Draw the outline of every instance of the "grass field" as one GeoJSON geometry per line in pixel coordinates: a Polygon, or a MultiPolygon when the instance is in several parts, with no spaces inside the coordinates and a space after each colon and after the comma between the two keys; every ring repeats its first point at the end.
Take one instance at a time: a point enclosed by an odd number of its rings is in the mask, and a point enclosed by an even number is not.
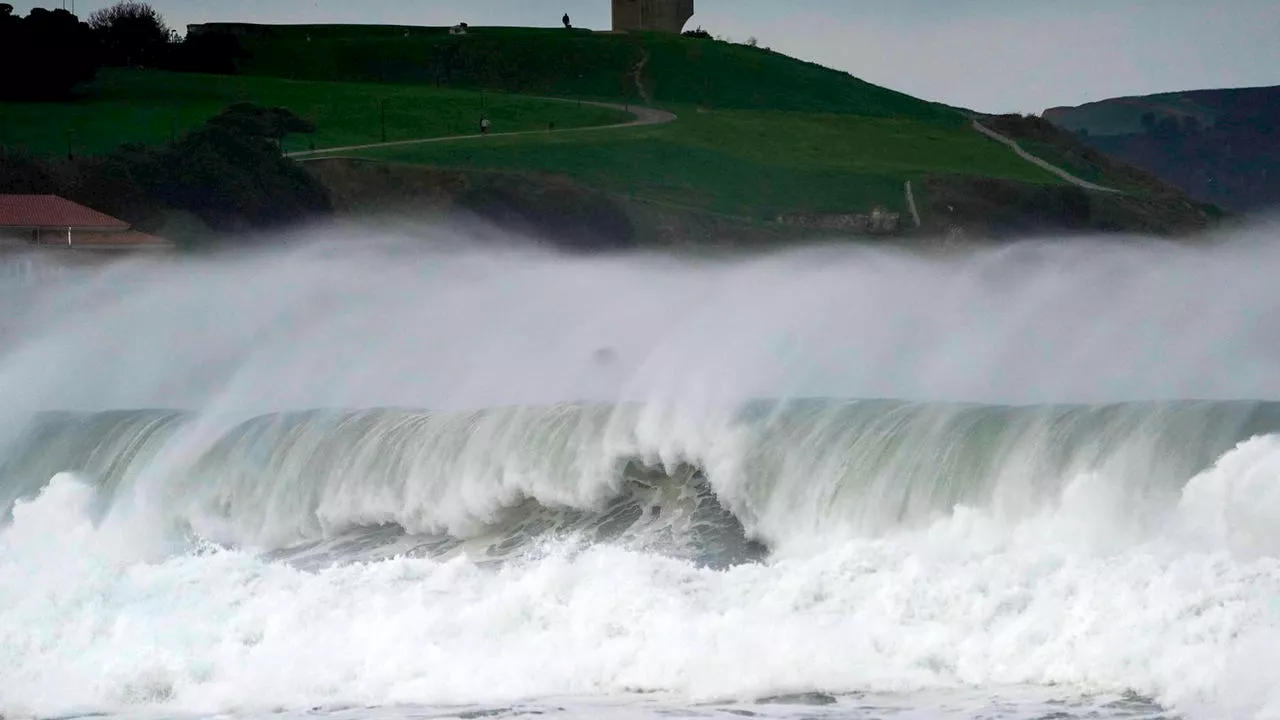
{"type": "Polygon", "coordinates": [[[848,213],[868,211],[874,204],[904,211],[903,182],[933,173],[966,173],[1055,185],[1059,180],[964,126],[846,115],[742,111],[702,111],[688,106],[672,108],[681,118],[673,124],[618,130],[587,130],[557,135],[485,139],[481,142],[447,143],[359,151],[358,157],[447,168],[559,174],[590,186],[651,201],[754,219],[769,219],[782,212],[848,213]]]}
{"type": "Polygon", "coordinates": [[[466,36],[450,36],[444,28],[369,26],[256,26],[242,40],[251,57],[240,65],[243,73],[302,79],[443,85],[464,89],[484,87],[520,93],[618,100],[646,95],[657,104],[699,104],[705,107],[855,114],[962,124],[962,118],[951,109],[862,81],[846,73],[755,47],[660,33],[603,34],[582,30],[472,27],[466,36]],[[636,68],[641,67],[642,94],[636,83],[636,68]]]}
{"type": "Polygon", "coordinates": [[[285,150],[306,150],[312,142],[320,148],[382,141],[382,109],[386,109],[386,140],[399,140],[475,133],[482,112],[489,114],[496,132],[546,128],[551,121],[561,128],[603,125],[625,121],[630,115],[606,109],[503,94],[421,87],[298,81],[259,77],[199,75],[127,70],[104,70],[79,101],[66,103],[0,103],[0,145],[41,155],[82,154],[105,154],[123,143],[164,144],[173,136],[194,128],[229,104],[244,101],[285,107],[317,124],[316,135],[287,138],[285,150]]]}

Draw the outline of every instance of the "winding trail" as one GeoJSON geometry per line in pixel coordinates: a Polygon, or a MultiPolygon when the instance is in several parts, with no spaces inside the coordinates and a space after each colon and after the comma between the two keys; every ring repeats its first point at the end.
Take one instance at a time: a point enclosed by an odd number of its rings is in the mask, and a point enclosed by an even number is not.
{"type": "Polygon", "coordinates": [[[577,103],[633,114],[634,118],[624,123],[548,130],[544,129],[482,134],[471,134],[385,142],[327,148],[286,153],[287,157],[299,159],[330,159],[334,153],[339,153],[381,148],[412,146],[425,144],[474,140],[490,137],[507,137],[527,135],[540,135],[618,129],[669,123],[678,119],[678,115],[665,111],[641,106],[552,98],[539,98],[558,102],[577,103]]]}
{"type": "Polygon", "coordinates": [[[973,126],[975,130],[1009,147],[1022,158],[1034,164],[1068,182],[1084,189],[1108,193],[1123,194],[1119,190],[1093,183],[1075,176],[1065,170],[1050,163],[1026,151],[1014,140],[981,124],[978,120],[974,119],[973,126]]]}

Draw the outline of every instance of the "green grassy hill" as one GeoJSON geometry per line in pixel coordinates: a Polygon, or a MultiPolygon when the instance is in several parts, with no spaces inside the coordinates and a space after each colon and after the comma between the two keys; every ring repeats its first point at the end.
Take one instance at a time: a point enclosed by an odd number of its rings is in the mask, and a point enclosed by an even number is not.
{"type": "Polygon", "coordinates": [[[855,114],[960,124],[962,118],[949,108],[868,83],[845,73],[755,47],[660,33],[608,34],[582,30],[511,28],[471,28],[466,36],[450,36],[445,28],[370,26],[207,26],[204,32],[236,31],[249,56],[239,64],[242,73],[301,79],[436,85],[458,88],[486,88],[524,94],[616,99],[644,99],[657,104],[692,104],[720,108],[855,114]]]}
{"type": "MultiPolygon", "coordinates": [[[[760,236],[776,237],[819,228],[842,228],[877,209],[900,212],[905,232],[912,232],[904,186],[914,186],[926,233],[948,232],[959,223],[990,234],[1031,229],[1180,231],[1205,226],[1204,215],[1189,211],[1161,224],[1148,222],[1150,213],[1126,213],[1147,188],[1124,185],[1133,195],[1103,199],[1070,186],[972,129],[966,114],[768,50],[718,41],[652,33],[614,34],[560,29],[474,28],[465,36],[451,36],[443,27],[218,25],[193,28],[193,33],[232,33],[243,49],[235,77],[116,70],[103,73],[78,102],[0,106],[0,144],[50,155],[66,152],[102,153],[124,142],[162,144],[235,101],[282,106],[317,124],[315,136],[289,138],[286,152],[376,143],[385,138],[390,141],[468,136],[468,140],[336,152],[356,166],[337,170],[333,161],[313,165],[343,207],[384,206],[388,200],[422,208],[411,189],[428,187],[438,196],[466,186],[466,173],[485,177],[480,207],[513,217],[531,213],[552,224],[540,188],[554,187],[558,202],[589,196],[601,206],[660,208],[652,227],[674,224],[764,229],[760,236]],[[659,107],[679,115],[674,123],[603,129],[629,116],[618,111],[567,102],[573,98],[659,107]],[[495,137],[475,138],[476,123],[483,112],[494,121],[495,137]],[[399,179],[367,173],[370,160],[403,175],[399,179]],[[552,122],[560,132],[505,137],[499,133],[547,129],[552,122]],[[494,208],[510,199],[524,208],[494,208]]],[[[1099,165],[1089,178],[1120,188],[1126,177],[1099,165]]],[[[616,220],[629,210],[596,214],[616,220]]]]}
{"type": "Polygon", "coordinates": [[[657,33],[616,34],[564,29],[470,28],[465,36],[451,36],[445,28],[373,26],[240,26],[205,26],[204,32],[234,32],[247,52],[239,67],[245,73],[294,78],[411,84],[644,103],[676,111],[681,119],[672,125],[549,137],[492,138],[481,144],[439,144],[360,151],[356,157],[447,170],[553,176],[645,203],[761,222],[783,215],[852,215],[880,207],[906,214],[905,183],[914,183],[928,233],[946,230],[961,220],[947,209],[961,203],[981,210],[962,222],[980,225],[983,232],[999,232],[1001,226],[1023,232],[1029,224],[1006,219],[1026,215],[1047,229],[1093,230],[1134,229],[1175,232],[1204,226],[1207,217],[1197,210],[1177,211],[1165,222],[1154,222],[1142,198],[1147,191],[1110,164],[1075,163],[1094,180],[1130,190],[1123,198],[1101,198],[1072,187],[974,132],[964,112],[867,83],[849,74],[747,45],[657,33]],[[1016,201],[997,223],[983,223],[993,186],[1016,201]]]}
{"type": "Polygon", "coordinates": [[[317,124],[316,134],[286,138],[286,151],[380,142],[383,138],[384,109],[387,141],[473,134],[483,113],[505,130],[538,130],[553,122],[561,128],[603,125],[629,120],[628,114],[602,108],[510,95],[407,85],[398,86],[329,82],[310,82],[247,76],[219,76],[110,69],[102,71],[95,82],[84,88],[79,101],[62,103],[0,103],[0,146],[37,155],[104,154],[125,143],[159,145],[194,128],[231,103],[245,102],[284,107],[317,124]]]}
{"type": "Polygon", "coordinates": [[[963,126],[906,119],[892,119],[849,115],[727,110],[719,111],[673,106],[680,119],[672,124],[617,130],[576,132],[547,137],[493,137],[479,143],[447,143],[365,150],[345,155],[443,168],[554,174],[631,198],[759,220],[796,212],[826,214],[865,212],[878,205],[893,211],[906,212],[904,182],[934,173],[968,173],[1023,182],[1055,184],[1055,178],[963,126]]]}

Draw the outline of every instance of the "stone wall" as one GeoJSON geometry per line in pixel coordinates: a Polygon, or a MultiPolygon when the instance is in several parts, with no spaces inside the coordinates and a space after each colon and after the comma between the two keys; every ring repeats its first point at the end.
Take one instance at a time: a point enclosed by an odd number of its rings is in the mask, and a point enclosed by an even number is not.
{"type": "Polygon", "coordinates": [[[619,32],[635,30],[645,30],[675,33],[680,33],[694,14],[694,0],[613,0],[613,30],[619,32]]]}
{"type": "Polygon", "coordinates": [[[810,230],[836,231],[861,235],[876,235],[897,234],[902,228],[901,217],[899,213],[888,212],[882,209],[876,209],[868,214],[816,214],[798,213],[784,214],[776,219],[780,224],[798,227],[810,230]]]}

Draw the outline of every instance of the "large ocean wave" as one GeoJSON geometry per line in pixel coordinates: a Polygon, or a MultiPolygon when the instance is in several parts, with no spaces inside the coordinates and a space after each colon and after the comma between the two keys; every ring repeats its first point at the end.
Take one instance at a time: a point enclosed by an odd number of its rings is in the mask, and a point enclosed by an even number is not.
{"type": "Polygon", "coordinates": [[[3,284],[0,367],[0,709],[5,718],[80,714],[262,714],[411,706],[427,716],[653,703],[707,713],[747,700],[831,701],[852,716],[918,711],[1003,717],[1100,716],[1279,717],[1280,591],[1280,338],[1269,329],[1279,307],[1267,268],[1280,252],[1245,239],[1222,248],[1026,246],[947,257],[832,248],[736,259],[581,258],[489,249],[307,246],[269,255],[121,265],[39,286],[3,284]]]}

